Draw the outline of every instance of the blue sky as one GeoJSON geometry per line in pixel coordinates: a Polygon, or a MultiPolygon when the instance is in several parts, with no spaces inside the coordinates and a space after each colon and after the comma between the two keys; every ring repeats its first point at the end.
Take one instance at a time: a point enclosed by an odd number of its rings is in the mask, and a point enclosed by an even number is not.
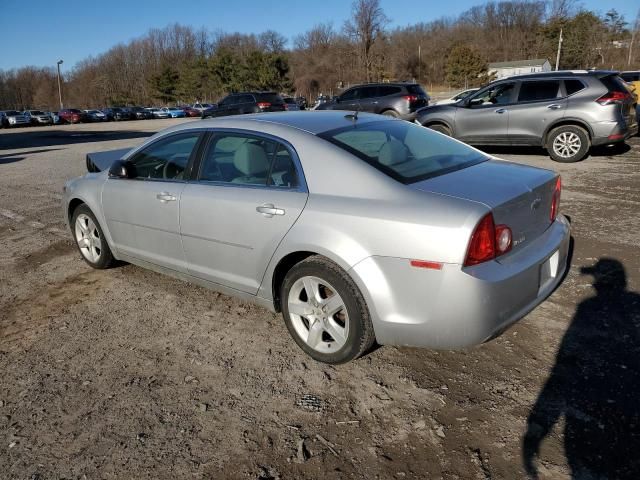
{"type": "MultiPolygon", "coordinates": [[[[114,45],[144,35],[150,28],[161,27],[177,22],[182,24],[229,32],[258,33],[271,28],[290,38],[307,30],[317,23],[330,21],[339,29],[350,14],[351,0],[323,0],[319,1],[291,0],[225,0],[35,0],[0,0],[0,28],[2,43],[0,50],[0,70],[29,65],[54,65],[58,59],[64,59],[63,71],[72,68],[76,62],[88,56],[100,54],[114,45]]],[[[456,16],[472,6],[484,3],[480,0],[456,0],[438,1],[416,0],[381,0],[382,7],[394,26],[402,26],[422,21],[426,22],[444,16],[456,16]]],[[[625,0],[614,5],[629,22],[633,21],[638,7],[636,0],[625,0]]],[[[611,7],[611,3],[600,0],[587,0],[580,2],[584,7],[603,13],[611,7]]]]}

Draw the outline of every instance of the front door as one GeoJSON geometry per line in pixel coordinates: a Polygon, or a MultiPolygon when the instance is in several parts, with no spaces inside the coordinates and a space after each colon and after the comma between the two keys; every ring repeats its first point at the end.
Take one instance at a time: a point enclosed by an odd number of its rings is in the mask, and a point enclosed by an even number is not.
{"type": "Polygon", "coordinates": [[[256,295],[267,266],[278,245],[299,216],[307,200],[307,192],[292,148],[280,142],[255,135],[229,132],[220,132],[213,135],[202,158],[197,181],[187,184],[182,194],[180,218],[182,240],[189,271],[191,275],[256,295]]]}
{"type": "Polygon", "coordinates": [[[103,186],[102,201],[107,224],[117,251],[148,262],[183,272],[187,272],[179,232],[179,222],[180,200],[185,184],[183,175],[202,132],[191,132],[166,136],[150,144],[127,161],[127,166],[131,179],[109,178],[103,186]]]}
{"type": "Polygon", "coordinates": [[[457,107],[455,121],[454,136],[467,143],[481,145],[499,145],[508,144],[509,109],[513,102],[515,82],[507,82],[487,87],[471,97],[469,101],[457,107]]]}

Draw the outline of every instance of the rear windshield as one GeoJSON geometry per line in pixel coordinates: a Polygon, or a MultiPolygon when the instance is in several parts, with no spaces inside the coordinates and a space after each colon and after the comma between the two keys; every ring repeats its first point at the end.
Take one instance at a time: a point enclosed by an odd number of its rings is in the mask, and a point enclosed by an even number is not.
{"type": "Polygon", "coordinates": [[[410,94],[417,95],[426,95],[425,91],[423,89],[420,85],[415,84],[413,85],[407,85],[407,90],[410,94]]]}
{"type": "Polygon", "coordinates": [[[69,112],[74,113],[83,113],[80,110],[76,109],[69,109],[69,112]]]}
{"type": "Polygon", "coordinates": [[[295,99],[290,97],[287,97],[283,99],[285,103],[290,104],[294,104],[296,103],[295,99]]]}
{"type": "Polygon", "coordinates": [[[328,131],[318,135],[322,138],[355,155],[380,171],[405,184],[409,184],[471,166],[487,160],[486,156],[471,148],[446,136],[409,122],[391,120],[365,123],[328,131]]]}
{"type": "Polygon", "coordinates": [[[44,112],[37,110],[31,110],[30,113],[32,115],[45,115],[44,112]]]}
{"type": "Polygon", "coordinates": [[[257,102],[267,102],[273,104],[280,104],[284,103],[282,97],[275,93],[261,93],[257,94],[254,94],[255,97],[257,102]]]}
{"type": "Polygon", "coordinates": [[[611,75],[601,78],[602,82],[609,91],[610,92],[618,92],[627,93],[628,91],[621,79],[618,75],[611,75]]]}

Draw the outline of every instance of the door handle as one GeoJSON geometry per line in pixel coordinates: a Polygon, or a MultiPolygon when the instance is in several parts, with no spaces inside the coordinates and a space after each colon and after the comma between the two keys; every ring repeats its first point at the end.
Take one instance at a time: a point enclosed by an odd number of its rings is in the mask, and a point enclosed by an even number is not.
{"type": "Polygon", "coordinates": [[[552,109],[553,110],[562,108],[562,106],[558,104],[552,104],[547,106],[548,109],[552,109]]]}
{"type": "Polygon", "coordinates": [[[496,108],[495,113],[502,114],[506,112],[506,109],[502,108],[498,109],[497,110],[496,108]]]}
{"type": "Polygon", "coordinates": [[[268,203],[260,206],[256,207],[256,211],[264,215],[265,217],[270,218],[276,215],[284,215],[286,210],[277,208],[272,204],[268,203]]]}
{"type": "Polygon", "coordinates": [[[165,203],[171,201],[176,201],[176,197],[173,195],[167,192],[161,192],[156,195],[156,198],[162,202],[163,203],[165,203]]]}

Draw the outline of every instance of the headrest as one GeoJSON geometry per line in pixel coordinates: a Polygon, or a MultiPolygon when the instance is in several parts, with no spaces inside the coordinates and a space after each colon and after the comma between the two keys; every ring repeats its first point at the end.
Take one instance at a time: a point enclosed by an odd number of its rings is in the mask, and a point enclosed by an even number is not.
{"type": "Polygon", "coordinates": [[[259,145],[248,143],[243,143],[236,151],[234,155],[234,166],[245,175],[254,175],[268,171],[269,167],[269,164],[265,150],[259,145]]]}
{"type": "Polygon", "coordinates": [[[392,139],[384,143],[379,152],[378,156],[378,160],[382,165],[389,166],[405,162],[408,156],[408,150],[403,143],[395,139],[392,139]]]}

